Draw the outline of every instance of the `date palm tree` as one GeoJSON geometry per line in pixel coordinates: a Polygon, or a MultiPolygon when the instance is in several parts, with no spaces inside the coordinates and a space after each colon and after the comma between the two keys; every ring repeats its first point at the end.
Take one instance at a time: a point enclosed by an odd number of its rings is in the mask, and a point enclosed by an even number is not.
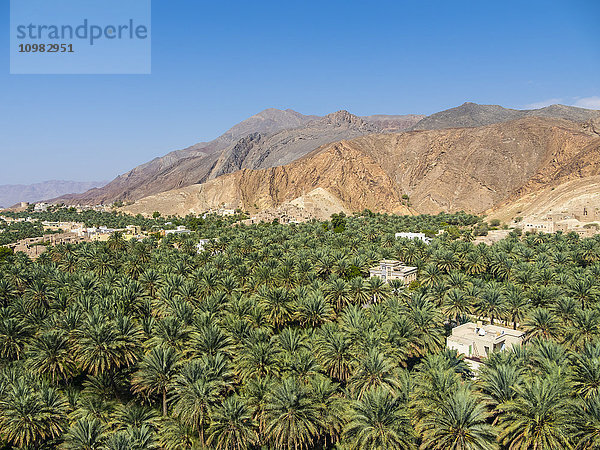
{"type": "Polygon", "coordinates": [[[325,322],[330,321],[334,318],[334,310],[322,294],[318,292],[311,292],[305,297],[298,299],[298,305],[296,311],[296,318],[302,325],[316,328],[325,322]]]}
{"type": "Polygon", "coordinates": [[[555,338],[560,335],[562,328],[561,324],[557,317],[547,309],[543,308],[536,308],[531,311],[529,315],[525,320],[523,328],[526,332],[525,341],[533,340],[537,338],[546,339],[555,338]]]}
{"type": "Polygon", "coordinates": [[[529,306],[529,301],[522,291],[516,286],[511,284],[507,288],[505,294],[505,312],[507,319],[511,321],[515,331],[518,323],[522,322],[529,306]]]}
{"type": "Polygon", "coordinates": [[[574,312],[572,319],[572,323],[566,327],[566,340],[573,348],[580,349],[586,345],[597,341],[600,336],[600,312],[595,309],[578,310],[574,312]]]}
{"type": "Polygon", "coordinates": [[[570,388],[567,382],[557,376],[551,377],[536,378],[520,386],[515,387],[516,395],[513,399],[499,405],[497,409],[501,412],[499,424],[501,428],[500,437],[502,444],[515,449],[563,449],[572,447],[571,437],[573,430],[573,425],[574,410],[572,401],[569,397],[570,388]]]}
{"type": "Polygon", "coordinates": [[[574,385],[574,392],[582,398],[586,399],[598,396],[600,393],[600,344],[586,344],[583,348],[581,352],[573,355],[573,373],[572,378],[574,385]]]}
{"type": "Polygon", "coordinates": [[[351,402],[348,414],[348,422],[344,429],[344,437],[351,449],[385,450],[393,448],[404,449],[416,448],[414,434],[406,407],[403,403],[401,397],[394,396],[388,389],[377,388],[366,392],[362,399],[351,402]]]}
{"type": "Polygon", "coordinates": [[[479,382],[482,392],[489,397],[491,405],[496,407],[500,404],[513,400],[516,394],[515,389],[523,383],[523,370],[514,364],[508,364],[503,362],[492,365],[487,365],[482,366],[479,376],[479,382]]]}
{"type": "Polygon", "coordinates": [[[320,363],[328,374],[334,379],[344,382],[350,378],[353,368],[355,359],[352,352],[352,340],[343,332],[333,327],[322,327],[317,340],[317,356],[320,363]]]}
{"type": "Polygon", "coordinates": [[[21,320],[15,317],[9,317],[0,315],[0,358],[9,361],[16,360],[22,358],[24,354],[26,345],[33,333],[33,328],[25,323],[21,320]]]}
{"type": "Polygon", "coordinates": [[[392,389],[398,386],[398,382],[394,372],[394,367],[392,361],[387,358],[381,353],[372,348],[368,353],[360,362],[355,374],[349,379],[349,386],[355,398],[361,399],[364,394],[371,389],[379,387],[392,389]]]}
{"type": "Polygon", "coordinates": [[[94,418],[83,418],[76,421],[70,428],[65,435],[65,440],[62,447],[69,450],[95,450],[103,448],[104,438],[103,434],[104,428],[100,421],[94,418]]]}
{"type": "Polygon", "coordinates": [[[471,313],[471,305],[467,297],[461,289],[453,288],[446,292],[444,299],[443,308],[444,314],[448,317],[453,319],[455,323],[458,323],[459,317],[471,313]]]}
{"type": "Polygon", "coordinates": [[[208,445],[218,450],[246,450],[256,443],[258,438],[257,433],[257,425],[253,418],[252,410],[246,405],[242,399],[236,396],[230,396],[222,404],[214,408],[211,413],[211,424],[208,430],[208,445]]]}
{"type": "Polygon", "coordinates": [[[0,437],[5,441],[19,447],[39,446],[46,440],[60,437],[65,428],[67,407],[67,402],[57,389],[44,385],[37,385],[31,380],[20,377],[5,387],[5,391],[0,398],[0,437]]]}
{"type": "Polygon", "coordinates": [[[288,449],[301,450],[309,448],[316,437],[320,425],[318,421],[319,415],[315,404],[308,394],[308,390],[297,382],[294,378],[286,378],[271,391],[267,398],[265,408],[266,426],[265,433],[272,446],[276,449],[288,449]]]}
{"type": "Polygon", "coordinates": [[[204,428],[209,410],[219,399],[220,385],[211,377],[202,361],[193,360],[182,366],[179,374],[173,379],[172,383],[173,397],[174,401],[173,412],[183,424],[190,427],[198,432],[200,436],[200,442],[204,446],[204,428]]]}
{"type": "Polygon", "coordinates": [[[584,450],[599,448],[600,444],[600,397],[594,396],[580,402],[577,406],[577,410],[575,416],[575,422],[578,429],[576,436],[577,444],[576,448],[584,450]]]}
{"type": "Polygon", "coordinates": [[[133,374],[132,383],[134,392],[149,395],[159,394],[162,398],[162,410],[163,416],[167,416],[167,395],[168,387],[175,377],[177,373],[178,356],[172,348],[162,346],[153,348],[143,357],[138,366],[138,370],[133,374]]]}
{"type": "Polygon", "coordinates": [[[49,331],[38,336],[32,340],[28,351],[27,366],[36,373],[49,376],[53,383],[59,380],[66,380],[75,373],[76,364],[74,359],[72,350],[67,336],[62,331],[49,331]]]}
{"type": "Polygon", "coordinates": [[[496,287],[488,287],[481,292],[479,302],[476,308],[479,316],[491,319],[489,324],[493,325],[495,319],[503,316],[506,311],[506,304],[504,296],[501,290],[496,287]]]}
{"type": "Polygon", "coordinates": [[[10,302],[18,293],[17,289],[13,285],[9,280],[4,278],[0,278],[0,306],[7,306],[10,302]]]}
{"type": "Polygon", "coordinates": [[[279,373],[278,360],[278,348],[274,346],[270,340],[264,340],[252,340],[242,346],[238,352],[236,371],[242,380],[248,379],[256,376],[263,377],[279,373]]]}
{"type": "Polygon", "coordinates": [[[497,448],[495,429],[487,422],[489,415],[484,405],[467,386],[464,385],[458,390],[449,394],[433,412],[421,420],[416,428],[422,437],[421,448],[436,450],[489,450],[497,448]]]}
{"type": "Polygon", "coordinates": [[[279,287],[274,288],[265,288],[261,290],[259,294],[261,301],[261,303],[266,311],[267,319],[272,326],[279,329],[292,318],[292,304],[293,296],[287,289],[279,287]]]}
{"type": "Polygon", "coordinates": [[[338,312],[342,310],[344,306],[350,302],[351,297],[351,293],[348,284],[344,279],[340,278],[335,278],[327,283],[324,288],[323,291],[326,299],[332,303],[338,312]]]}

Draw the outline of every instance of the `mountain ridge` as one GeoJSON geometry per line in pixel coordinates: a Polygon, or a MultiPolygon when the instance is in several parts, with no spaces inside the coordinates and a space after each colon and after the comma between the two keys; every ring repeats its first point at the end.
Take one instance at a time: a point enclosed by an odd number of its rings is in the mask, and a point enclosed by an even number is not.
{"type": "MultiPolygon", "coordinates": [[[[527,118],[536,118],[588,123],[588,132],[600,129],[595,121],[600,119],[600,111],[588,110],[562,105],[553,105],[536,110],[520,110],[504,108],[498,105],[483,105],[467,102],[462,105],[425,117],[417,115],[395,116],[387,115],[357,116],[345,110],[337,111],[324,116],[304,115],[293,110],[266,109],[235,125],[218,138],[208,143],[200,143],[182,150],[176,151],[137,167],[118,177],[106,186],[81,194],[65,196],[56,200],[72,204],[78,203],[83,204],[111,203],[117,200],[130,202],[171,190],[208,182],[221,176],[244,169],[256,170],[287,165],[328,144],[370,135],[397,133],[405,130],[411,132],[460,129],[477,137],[479,128],[496,124],[503,124],[527,118]]],[[[432,192],[428,197],[432,207],[447,208],[432,192]]],[[[414,159],[413,164],[426,174],[425,169],[414,159]]],[[[454,171],[461,171],[463,167],[454,167],[454,171]]]]}
{"type": "MultiPolygon", "coordinates": [[[[83,194],[63,196],[54,200],[72,204],[82,204],[111,203],[118,200],[125,201],[137,200],[146,196],[172,189],[205,182],[229,171],[238,170],[244,167],[257,168],[286,164],[306,154],[324,144],[347,138],[380,131],[377,125],[368,122],[359,117],[342,110],[321,117],[315,116],[305,116],[292,110],[280,110],[268,109],[233,127],[217,139],[208,143],[197,144],[189,148],[173,152],[139,166],[120,176],[101,189],[94,189],[83,194]],[[298,123],[302,125],[294,128],[285,128],[298,123]],[[252,128],[257,130],[249,134],[243,134],[252,128]],[[277,123],[276,117],[285,117],[277,123]],[[241,154],[245,154],[245,158],[239,159],[241,154]]],[[[388,126],[410,125],[418,120],[418,116],[391,116],[388,120],[388,126]]]]}
{"type": "Polygon", "coordinates": [[[521,110],[507,108],[497,105],[483,105],[471,102],[466,102],[462,105],[435,113],[422,119],[410,129],[415,130],[427,130],[460,127],[475,127],[510,121],[526,117],[543,117],[570,120],[576,122],[583,122],[600,116],[600,111],[556,104],[537,109],[521,110]]]}
{"type": "Polygon", "coordinates": [[[505,201],[519,197],[542,185],[561,184],[573,178],[582,178],[600,173],[600,137],[583,125],[560,119],[526,117],[514,121],[475,128],[459,128],[413,131],[391,134],[370,134],[325,145],[286,165],[257,170],[245,169],[218,177],[203,184],[189,186],[144,198],[124,209],[131,213],[150,213],[155,210],[170,214],[181,214],[191,211],[198,213],[224,204],[231,208],[258,209],[277,207],[317,188],[322,188],[353,212],[366,208],[388,213],[432,213],[463,210],[474,213],[482,213],[505,201]],[[410,197],[409,209],[403,195],[410,197]]]}

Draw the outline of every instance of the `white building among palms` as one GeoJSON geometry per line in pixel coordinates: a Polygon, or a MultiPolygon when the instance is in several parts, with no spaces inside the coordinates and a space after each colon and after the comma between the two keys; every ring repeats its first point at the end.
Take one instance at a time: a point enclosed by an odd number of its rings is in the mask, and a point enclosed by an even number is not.
{"type": "Polygon", "coordinates": [[[400,238],[413,239],[420,240],[426,244],[429,244],[432,240],[431,238],[427,237],[424,233],[402,232],[398,232],[394,234],[396,239],[400,238]]]}
{"type": "Polygon", "coordinates": [[[378,266],[369,269],[370,277],[378,277],[387,282],[391,280],[398,279],[402,280],[406,285],[417,279],[417,267],[406,266],[403,262],[396,260],[381,260],[378,266]]]}
{"type": "Polygon", "coordinates": [[[482,325],[481,322],[476,323],[468,322],[452,329],[451,335],[447,337],[447,347],[456,350],[468,358],[475,359],[485,358],[494,352],[501,351],[521,344],[525,333],[521,331],[494,325],[482,325]]]}

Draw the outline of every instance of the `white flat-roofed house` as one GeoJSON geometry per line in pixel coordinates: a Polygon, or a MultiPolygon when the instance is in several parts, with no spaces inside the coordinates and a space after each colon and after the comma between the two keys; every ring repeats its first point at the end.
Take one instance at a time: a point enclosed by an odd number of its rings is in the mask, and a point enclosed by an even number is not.
{"type": "Polygon", "coordinates": [[[420,240],[425,243],[428,244],[430,243],[432,239],[428,237],[423,233],[403,232],[398,232],[394,234],[396,239],[400,238],[413,239],[420,240]]]}
{"type": "Polygon", "coordinates": [[[190,234],[191,232],[191,230],[186,229],[185,226],[176,226],[178,227],[174,230],[164,230],[164,235],[175,234],[190,234]]]}
{"type": "Polygon", "coordinates": [[[205,247],[212,239],[200,239],[196,245],[198,253],[199,253],[202,251],[204,251],[205,247]]]}
{"type": "Polygon", "coordinates": [[[452,329],[451,335],[447,337],[447,347],[456,350],[460,353],[464,354],[467,358],[478,359],[488,357],[492,352],[502,351],[516,345],[521,345],[525,333],[521,331],[494,325],[484,325],[468,322],[452,329]]]}
{"type": "Polygon", "coordinates": [[[417,269],[418,268],[404,265],[401,261],[395,260],[381,260],[378,266],[369,269],[370,277],[378,277],[387,282],[391,280],[398,279],[403,280],[406,285],[417,279],[417,269]]]}
{"type": "Polygon", "coordinates": [[[34,211],[39,212],[46,212],[48,208],[49,204],[45,202],[39,202],[34,205],[34,211]]]}

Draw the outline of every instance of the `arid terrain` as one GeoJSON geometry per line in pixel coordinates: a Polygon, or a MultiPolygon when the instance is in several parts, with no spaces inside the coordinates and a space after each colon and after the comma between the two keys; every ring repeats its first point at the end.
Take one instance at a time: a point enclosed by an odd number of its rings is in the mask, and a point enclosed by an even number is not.
{"type": "Polygon", "coordinates": [[[72,204],[109,204],[118,200],[126,202],[125,212],[149,214],[156,211],[166,214],[200,213],[209,209],[228,208],[255,212],[292,204],[311,211],[316,218],[336,209],[351,212],[367,208],[375,211],[410,214],[464,211],[474,213],[490,213],[505,220],[529,208],[538,208],[538,196],[550,208],[554,202],[568,202],[571,191],[566,186],[561,198],[550,194],[565,183],[586,186],[586,179],[600,174],[600,111],[555,105],[536,110],[514,110],[492,105],[466,104],[429,116],[409,115],[399,116],[379,115],[359,117],[343,110],[324,116],[306,116],[291,110],[266,110],[238,124],[215,140],[172,153],[135,168],[102,188],[57,199],[72,204]]]}

